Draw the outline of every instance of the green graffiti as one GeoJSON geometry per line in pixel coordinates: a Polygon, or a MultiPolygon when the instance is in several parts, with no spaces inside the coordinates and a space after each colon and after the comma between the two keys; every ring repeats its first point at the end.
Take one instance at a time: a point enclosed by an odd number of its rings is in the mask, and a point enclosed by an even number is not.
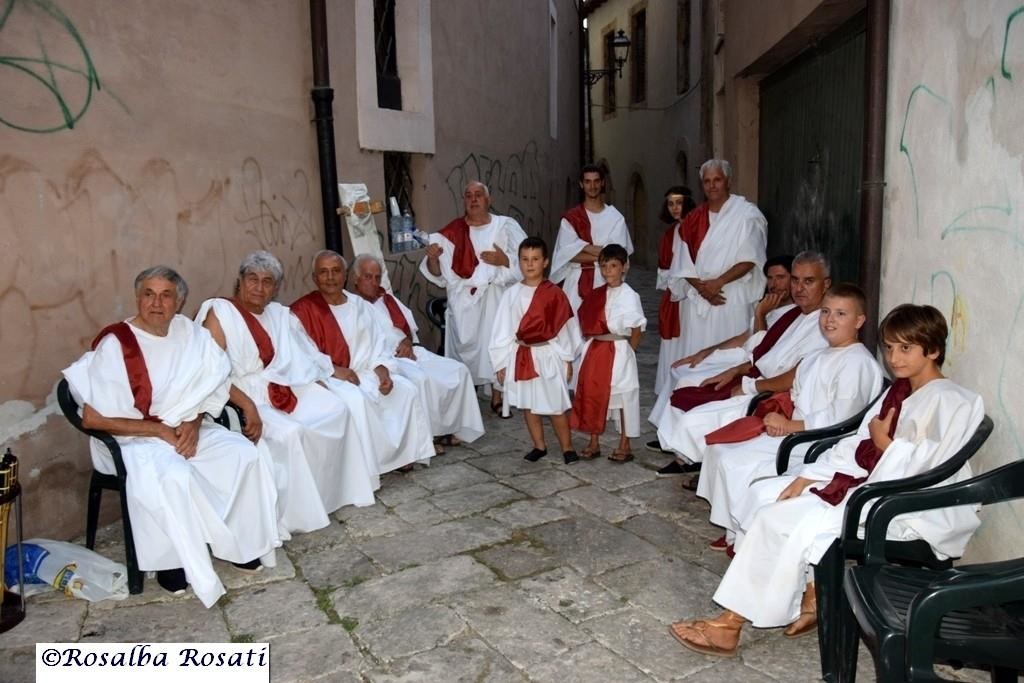
{"type": "Polygon", "coordinates": [[[907,130],[915,99],[918,93],[923,93],[933,98],[946,107],[949,112],[949,131],[952,136],[952,108],[949,101],[932,90],[927,85],[919,84],[912,89],[908,98],[900,135],[899,148],[900,153],[906,156],[910,172],[914,199],[916,234],[920,237],[920,206],[917,176],[911,152],[906,142],[907,130]]]}
{"type": "Polygon", "coordinates": [[[1007,66],[1006,60],[1009,43],[1009,34],[1011,25],[1019,14],[1024,13],[1024,5],[1022,5],[1008,15],[1005,26],[1000,67],[1002,76],[1007,80],[1012,81],[1012,75],[1007,66]]]}
{"type": "Polygon", "coordinates": [[[41,126],[18,122],[0,112],[0,123],[20,131],[34,133],[50,133],[73,128],[90,107],[94,91],[100,90],[100,81],[89,53],[81,36],[72,22],[57,6],[47,0],[7,0],[0,15],[0,35],[5,29],[25,34],[25,22],[33,23],[37,54],[0,54],[0,68],[6,67],[29,79],[52,99],[59,116],[59,122],[41,126]],[[42,34],[51,34],[55,23],[61,33],[61,39],[68,38],[81,58],[81,63],[73,64],[51,59],[42,34]],[[74,103],[64,86],[69,78],[78,85],[84,81],[84,94],[77,97],[74,103]],[[16,18],[20,23],[17,29],[7,26],[16,7],[20,9],[16,18]],[[58,76],[63,76],[65,83],[59,82],[58,76]]]}

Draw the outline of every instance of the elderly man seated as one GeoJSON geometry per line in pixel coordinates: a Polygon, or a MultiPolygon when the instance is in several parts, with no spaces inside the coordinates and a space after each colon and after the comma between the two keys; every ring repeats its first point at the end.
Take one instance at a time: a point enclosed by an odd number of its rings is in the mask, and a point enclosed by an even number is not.
{"type": "Polygon", "coordinates": [[[294,302],[291,308],[319,349],[330,357],[334,374],[327,384],[332,391],[351,392],[354,387],[361,391],[373,420],[375,438],[372,453],[376,454],[378,473],[398,469],[410,470],[415,461],[428,461],[434,454],[429,424],[415,385],[403,377],[391,375],[396,365],[394,356],[388,345],[384,329],[378,325],[372,306],[357,296],[349,296],[344,289],[348,266],[339,253],[323,249],[314,259],[312,279],[317,289],[294,302]]]}
{"type": "MultiPolygon", "coordinates": [[[[210,554],[233,563],[242,570],[256,571],[263,565],[274,566],[278,538],[272,465],[248,439],[203,419],[206,413],[219,414],[228,400],[231,363],[205,330],[177,312],[187,296],[187,284],[173,269],[160,265],[140,272],[135,281],[137,315],[103,329],[93,342],[93,349],[62,372],[82,410],[82,426],[112,433],[120,445],[127,474],[127,499],[139,568],[156,571],[159,584],[172,593],[182,593],[190,583],[199,599],[209,608],[226,591],[213,568],[210,554]]],[[[110,474],[115,472],[109,452],[94,438],[90,444],[95,469],[110,474]]]]}
{"type": "Polygon", "coordinates": [[[375,256],[364,254],[356,258],[352,266],[354,292],[371,304],[379,325],[386,331],[387,345],[394,353],[397,374],[415,383],[434,436],[438,453],[444,453],[442,445],[454,445],[456,441],[473,442],[485,432],[471,375],[463,363],[430,352],[418,344],[417,325],[410,310],[394,296],[381,288],[382,264],[375,256]]]}
{"type": "Polygon", "coordinates": [[[272,455],[279,494],[279,521],[282,534],[315,530],[329,524],[327,514],[345,505],[371,506],[380,481],[371,453],[371,427],[359,395],[339,396],[323,386],[334,370],[329,359],[318,351],[288,308],[273,300],[284,276],[281,262],[267,251],[256,251],[244,258],[239,268],[234,298],[214,298],[203,302],[196,317],[231,358],[231,400],[242,409],[245,434],[264,443],[272,455]]]}

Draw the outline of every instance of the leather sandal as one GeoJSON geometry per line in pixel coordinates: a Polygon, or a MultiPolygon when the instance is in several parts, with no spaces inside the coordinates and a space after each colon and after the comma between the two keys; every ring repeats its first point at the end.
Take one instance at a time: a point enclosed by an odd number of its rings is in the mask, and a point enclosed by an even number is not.
{"type": "Polygon", "coordinates": [[[816,595],[813,589],[809,589],[802,598],[800,614],[796,620],[787,626],[783,633],[784,636],[791,639],[795,639],[817,632],[817,622],[816,595]],[[808,592],[811,596],[808,600],[808,592]]]}
{"type": "Polygon", "coordinates": [[[588,446],[581,450],[578,454],[581,459],[588,460],[598,458],[602,455],[601,451],[599,447],[593,450],[588,446]]]}
{"type": "Polygon", "coordinates": [[[634,455],[630,452],[619,449],[615,449],[608,457],[610,461],[618,463],[624,463],[632,461],[634,459],[634,455]]]}
{"type": "Polygon", "coordinates": [[[739,640],[737,636],[737,643],[731,648],[726,648],[713,644],[708,635],[713,629],[727,630],[739,632],[743,623],[737,624],[731,621],[707,620],[699,620],[692,622],[678,622],[670,625],[669,629],[674,638],[689,649],[702,654],[721,657],[735,657],[738,651],[739,640]]]}

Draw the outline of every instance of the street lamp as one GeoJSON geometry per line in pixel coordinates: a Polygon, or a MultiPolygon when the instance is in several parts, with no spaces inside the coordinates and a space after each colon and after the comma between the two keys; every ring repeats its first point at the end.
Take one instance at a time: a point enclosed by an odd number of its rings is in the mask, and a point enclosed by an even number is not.
{"type": "Polygon", "coordinates": [[[605,69],[587,70],[584,73],[584,78],[588,88],[593,85],[603,77],[607,75],[613,78],[616,74],[620,79],[622,76],[622,68],[627,59],[631,42],[622,29],[619,29],[613,37],[611,43],[613,55],[614,65],[605,69]]]}

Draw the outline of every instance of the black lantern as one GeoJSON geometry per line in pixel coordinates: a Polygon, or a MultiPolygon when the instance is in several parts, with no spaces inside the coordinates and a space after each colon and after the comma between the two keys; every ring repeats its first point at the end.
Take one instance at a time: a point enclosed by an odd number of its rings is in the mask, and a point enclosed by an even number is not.
{"type": "Polygon", "coordinates": [[[631,41],[626,35],[624,30],[619,29],[611,39],[611,44],[613,56],[614,66],[610,66],[604,69],[588,70],[584,72],[585,81],[588,87],[593,85],[603,77],[607,75],[613,78],[616,74],[620,79],[622,76],[622,69],[628,58],[631,41]]]}

